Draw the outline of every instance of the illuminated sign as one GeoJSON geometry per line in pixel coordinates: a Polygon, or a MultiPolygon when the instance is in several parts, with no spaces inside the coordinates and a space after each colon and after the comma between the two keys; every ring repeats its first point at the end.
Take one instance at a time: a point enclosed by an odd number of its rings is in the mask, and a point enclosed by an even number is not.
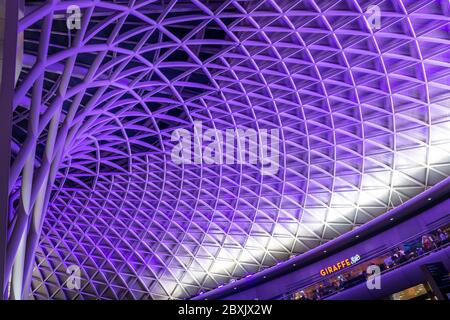
{"type": "Polygon", "coordinates": [[[356,255],[338,262],[332,265],[327,267],[320,270],[320,275],[323,276],[329,275],[343,269],[352,265],[356,263],[360,260],[360,256],[358,254],[356,255]]]}

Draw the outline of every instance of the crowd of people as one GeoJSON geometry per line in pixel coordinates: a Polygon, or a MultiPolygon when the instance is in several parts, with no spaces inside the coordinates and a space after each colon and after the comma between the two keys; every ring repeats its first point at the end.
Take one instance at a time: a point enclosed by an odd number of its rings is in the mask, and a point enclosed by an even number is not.
{"type": "Polygon", "coordinates": [[[312,285],[300,291],[295,292],[286,296],[287,299],[302,300],[319,300],[340,291],[366,281],[368,276],[366,270],[369,265],[376,265],[380,267],[381,272],[394,268],[406,262],[416,259],[425,254],[449,243],[450,239],[450,224],[431,232],[423,235],[413,240],[408,241],[396,247],[384,254],[365,262],[361,263],[339,275],[312,285]]]}
{"type": "Polygon", "coordinates": [[[420,256],[445,244],[449,242],[449,236],[447,232],[442,229],[439,229],[431,233],[421,236],[420,244],[412,248],[405,250],[402,247],[394,249],[388,257],[384,260],[384,264],[380,266],[382,270],[393,267],[414,258],[420,256]]]}

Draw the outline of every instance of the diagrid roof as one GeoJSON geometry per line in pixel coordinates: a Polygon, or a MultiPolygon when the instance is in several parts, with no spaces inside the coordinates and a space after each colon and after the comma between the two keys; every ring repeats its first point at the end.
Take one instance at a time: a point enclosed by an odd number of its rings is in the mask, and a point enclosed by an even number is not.
{"type": "Polygon", "coordinates": [[[450,175],[450,112],[449,9],[447,1],[397,0],[318,0],[128,1],[54,1],[25,1],[25,15],[18,24],[25,37],[23,65],[15,96],[11,198],[16,207],[10,218],[14,223],[22,211],[39,212],[39,193],[49,209],[43,210],[30,293],[34,298],[75,299],[183,299],[270,266],[331,240],[404,202],[450,175]],[[276,129],[279,133],[279,169],[274,175],[261,175],[260,164],[176,164],[170,155],[177,142],[170,140],[174,130],[183,128],[192,133],[194,121],[202,121],[204,129],[276,129]],[[67,30],[66,6],[78,3],[82,9],[80,30],[67,30]],[[81,267],[81,289],[72,290],[66,286],[68,266],[81,267]],[[38,174],[32,179],[26,173],[32,166],[38,174]],[[32,205],[28,207],[27,192],[18,190],[31,190],[32,205]]]}

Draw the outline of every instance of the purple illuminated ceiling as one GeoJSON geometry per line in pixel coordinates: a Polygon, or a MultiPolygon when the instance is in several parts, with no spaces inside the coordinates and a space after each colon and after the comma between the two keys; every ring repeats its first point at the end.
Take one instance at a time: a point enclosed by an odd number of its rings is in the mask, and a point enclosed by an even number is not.
{"type": "Polygon", "coordinates": [[[10,185],[11,210],[8,249],[12,298],[93,299],[173,299],[186,298],[259,271],[326,242],[370,220],[450,176],[450,42],[448,1],[394,0],[296,0],[150,1],[146,0],[50,1],[25,1],[24,17],[19,20],[19,32],[24,32],[23,67],[16,87],[10,185]],[[171,159],[171,132],[182,127],[192,132],[194,121],[203,121],[203,127],[225,130],[229,128],[279,129],[280,165],[277,175],[262,175],[258,166],[235,164],[210,165],[206,164],[176,165],[171,159]],[[67,30],[65,11],[70,4],[80,4],[82,13],[80,30],[67,30]],[[72,265],[81,267],[81,289],[67,288],[67,268],[72,265]]]}

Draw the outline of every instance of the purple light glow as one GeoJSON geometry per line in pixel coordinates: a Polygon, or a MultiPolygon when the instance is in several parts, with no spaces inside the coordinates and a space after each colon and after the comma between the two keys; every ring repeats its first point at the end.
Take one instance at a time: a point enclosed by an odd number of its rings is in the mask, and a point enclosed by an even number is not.
{"type": "Polygon", "coordinates": [[[19,23],[19,31],[24,33],[23,63],[15,94],[10,192],[11,205],[8,256],[12,298],[59,299],[178,299],[191,297],[287,260],[291,255],[303,253],[359,226],[408,200],[450,175],[450,62],[448,57],[450,40],[448,1],[364,0],[168,1],[129,1],[81,2],[81,29],[68,31],[64,16],[67,7],[80,1],[25,1],[25,14],[19,23]],[[217,129],[279,129],[280,167],[276,175],[262,175],[258,167],[244,164],[198,165],[175,165],[169,156],[175,144],[170,135],[176,129],[193,130],[194,121],[202,121],[205,127],[217,129]],[[72,264],[81,268],[81,287],[77,290],[67,288],[67,270],[72,264]],[[377,27],[367,9],[377,4],[382,16],[377,27]]]}

